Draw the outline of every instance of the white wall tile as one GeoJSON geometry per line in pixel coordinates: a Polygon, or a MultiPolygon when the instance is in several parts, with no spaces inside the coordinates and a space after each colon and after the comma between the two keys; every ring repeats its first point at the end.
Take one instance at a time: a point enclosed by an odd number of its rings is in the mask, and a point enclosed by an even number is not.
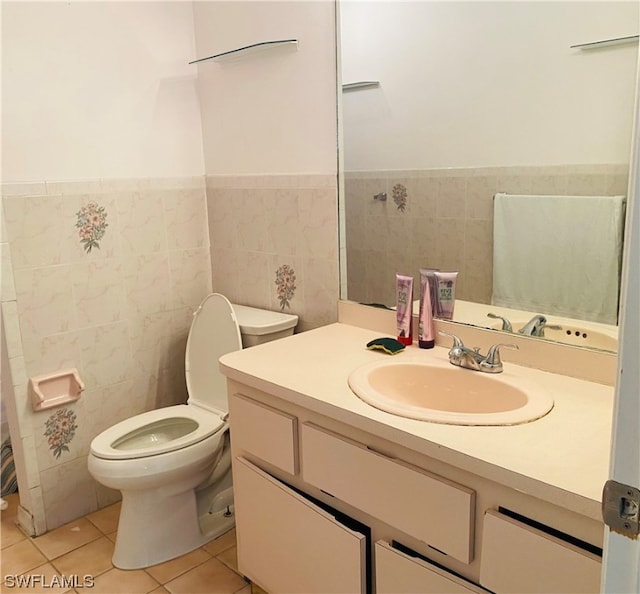
{"type": "Polygon", "coordinates": [[[97,510],[97,504],[93,480],[88,471],[86,457],[82,457],[41,472],[41,483],[46,516],[47,530],[50,530],[97,510]]]}
{"type": "Polygon", "coordinates": [[[338,233],[336,201],[337,197],[335,190],[330,189],[324,190],[313,189],[299,192],[299,220],[298,225],[301,248],[301,254],[307,257],[322,259],[332,259],[337,261],[338,251],[338,233]]]}
{"type": "Polygon", "coordinates": [[[62,369],[77,368],[82,379],[82,368],[80,343],[81,335],[79,331],[72,331],[63,333],[35,337],[23,342],[26,369],[29,376],[38,375],[62,369]]]}
{"type": "Polygon", "coordinates": [[[7,354],[10,359],[18,356],[23,355],[23,350],[21,337],[20,333],[19,318],[16,301],[6,301],[1,304],[7,350],[7,354]]]}
{"type": "Polygon", "coordinates": [[[196,307],[211,290],[211,275],[208,247],[199,249],[194,249],[171,251],[169,255],[169,260],[171,279],[171,295],[172,299],[171,308],[180,308],[188,306],[196,307]]]}
{"type": "Polygon", "coordinates": [[[80,335],[80,355],[82,366],[83,379],[87,388],[94,388],[108,385],[130,379],[133,372],[128,336],[127,325],[123,322],[116,322],[79,331],[80,335]]]}
{"type": "Polygon", "coordinates": [[[162,204],[161,192],[148,191],[124,192],[116,195],[117,213],[122,250],[124,255],[156,253],[167,250],[167,235],[162,204]]]}
{"type": "Polygon", "coordinates": [[[23,340],[29,340],[41,336],[64,332],[75,329],[76,325],[76,318],[73,302],[72,286],[73,282],[73,270],[71,265],[40,268],[29,268],[15,271],[16,293],[20,318],[20,323],[23,340]]]}
{"type": "Polygon", "coordinates": [[[167,310],[171,302],[170,270],[168,254],[164,252],[133,256],[124,263],[124,281],[128,308],[132,314],[142,314],[167,310]]]}
{"type": "Polygon", "coordinates": [[[28,196],[5,198],[4,202],[7,230],[11,242],[12,262],[14,270],[25,268],[51,266],[63,263],[62,243],[60,241],[61,228],[64,220],[63,211],[63,199],[58,196],[28,196]]]}
{"type": "Polygon", "coordinates": [[[119,259],[114,258],[103,260],[98,260],[86,263],[77,263],[73,265],[73,279],[72,284],[74,304],[76,311],[76,320],[78,328],[99,325],[120,321],[126,318],[125,290],[122,278],[122,265],[119,259]]]}
{"type": "Polygon", "coordinates": [[[202,189],[186,189],[164,193],[163,198],[164,211],[167,228],[168,249],[184,249],[207,248],[209,244],[206,208],[206,195],[202,189]]]}

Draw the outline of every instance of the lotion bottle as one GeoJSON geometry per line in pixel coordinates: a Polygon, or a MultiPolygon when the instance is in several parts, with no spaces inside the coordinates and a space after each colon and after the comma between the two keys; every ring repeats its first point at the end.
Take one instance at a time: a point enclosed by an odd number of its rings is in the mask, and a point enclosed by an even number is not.
{"type": "Polygon", "coordinates": [[[420,348],[429,349],[435,347],[435,333],[429,276],[433,271],[425,269],[420,269],[420,296],[419,313],[418,336],[418,344],[420,348]]]}

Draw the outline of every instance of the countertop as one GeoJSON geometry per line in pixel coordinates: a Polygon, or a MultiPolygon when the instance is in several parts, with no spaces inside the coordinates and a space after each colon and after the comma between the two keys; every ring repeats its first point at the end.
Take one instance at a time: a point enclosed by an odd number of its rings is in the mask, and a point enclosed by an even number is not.
{"type": "MultiPolygon", "coordinates": [[[[386,413],[363,402],[348,388],[347,377],[356,367],[390,356],[366,349],[367,342],[382,335],[378,332],[342,323],[335,323],[320,328],[225,355],[220,360],[220,370],[229,378],[398,444],[594,519],[601,520],[600,502],[602,489],[608,475],[614,394],[614,387],[508,363],[504,364],[504,375],[527,378],[552,394],[555,402],[552,410],[544,417],[533,422],[510,426],[456,426],[409,419],[386,413]]],[[[446,362],[448,349],[440,347],[424,351],[413,345],[394,357],[436,358],[446,362]]]]}

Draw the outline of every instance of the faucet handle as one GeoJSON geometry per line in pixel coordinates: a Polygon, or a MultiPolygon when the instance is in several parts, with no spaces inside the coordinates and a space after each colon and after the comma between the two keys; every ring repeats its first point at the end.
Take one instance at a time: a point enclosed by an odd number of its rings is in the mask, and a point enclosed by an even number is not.
{"type": "Polygon", "coordinates": [[[519,348],[516,344],[504,343],[497,343],[490,347],[484,361],[482,361],[481,366],[485,371],[496,372],[502,371],[503,365],[500,356],[500,348],[502,347],[514,350],[518,350],[519,348]]]}
{"type": "Polygon", "coordinates": [[[509,332],[513,332],[513,328],[511,322],[506,318],[502,316],[489,312],[488,314],[487,312],[487,317],[494,319],[500,319],[502,322],[502,326],[501,330],[504,331],[509,332]]]}
{"type": "Polygon", "coordinates": [[[452,333],[447,332],[442,330],[437,330],[440,335],[452,337],[453,341],[452,349],[455,348],[465,348],[463,343],[461,339],[459,337],[452,333]]]}

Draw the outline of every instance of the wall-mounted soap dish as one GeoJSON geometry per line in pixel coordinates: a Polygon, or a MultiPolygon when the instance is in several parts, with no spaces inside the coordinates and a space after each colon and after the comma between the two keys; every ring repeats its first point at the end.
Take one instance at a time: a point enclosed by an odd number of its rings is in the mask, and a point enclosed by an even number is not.
{"type": "Polygon", "coordinates": [[[44,410],[62,405],[77,400],[84,389],[84,385],[79,376],[77,369],[73,368],[32,377],[29,379],[28,388],[31,397],[33,410],[38,411],[44,410]]]}

